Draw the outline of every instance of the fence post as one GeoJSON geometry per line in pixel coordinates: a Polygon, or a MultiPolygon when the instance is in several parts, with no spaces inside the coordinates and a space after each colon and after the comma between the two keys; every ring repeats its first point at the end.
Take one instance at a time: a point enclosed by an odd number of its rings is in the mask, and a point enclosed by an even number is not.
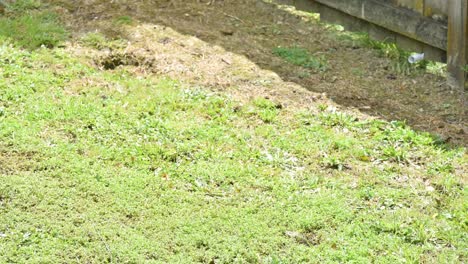
{"type": "Polygon", "coordinates": [[[451,86],[459,88],[463,91],[467,88],[466,85],[467,78],[468,50],[468,0],[449,0],[448,23],[448,34],[447,55],[448,73],[449,71],[448,81],[451,86]]]}

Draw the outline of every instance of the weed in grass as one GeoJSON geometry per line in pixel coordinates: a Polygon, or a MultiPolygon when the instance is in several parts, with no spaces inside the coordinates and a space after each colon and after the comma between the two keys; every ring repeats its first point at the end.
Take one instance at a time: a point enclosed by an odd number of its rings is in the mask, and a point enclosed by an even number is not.
{"type": "Polygon", "coordinates": [[[338,135],[334,141],[333,141],[332,145],[332,149],[339,150],[344,150],[351,149],[354,144],[355,146],[355,141],[350,138],[342,137],[338,137],[338,135]]]}
{"type": "Polygon", "coordinates": [[[357,194],[360,199],[367,201],[371,200],[375,195],[374,190],[372,186],[364,186],[360,188],[357,194]]]}
{"type": "Polygon", "coordinates": [[[447,72],[447,64],[445,63],[437,62],[433,61],[429,61],[426,68],[427,72],[438,76],[445,77],[447,72]]]}
{"type": "Polygon", "coordinates": [[[278,47],[273,50],[274,54],[284,59],[290,63],[306,68],[308,68],[318,72],[326,71],[328,67],[328,64],[324,56],[316,56],[312,55],[305,49],[297,47],[278,47]]]}
{"type": "Polygon", "coordinates": [[[254,100],[253,104],[255,105],[256,109],[256,113],[261,120],[266,123],[271,123],[275,121],[281,107],[280,105],[276,104],[269,100],[264,98],[258,98],[254,100]]]}
{"type": "Polygon", "coordinates": [[[304,79],[308,78],[312,75],[308,72],[299,72],[298,75],[299,78],[304,79]]]}
{"type": "Polygon", "coordinates": [[[372,40],[368,35],[364,34],[362,39],[364,46],[370,47],[379,51],[381,55],[392,60],[391,69],[397,73],[406,75],[410,75],[419,69],[425,69],[427,65],[427,61],[424,60],[414,64],[410,64],[408,61],[408,57],[411,55],[410,52],[405,51],[398,47],[395,43],[391,43],[372,40]]]}
{"type": "Polygon", "coordinates": [[[320,103],[318,106],[317,106],[320,111],[323,112],[328,108],[328,105],[320,103]]]}
{"type": "Polygon", "coordinates": [[[331,112],[321,112],[319,116],[321,120],[323,125],[324,125],[332,127],[336,126],[343,127],[351,127],[355,125],[357,120],[356,117],[351,116],[347,114],[339,112],[329,113],[331,112]]]}
{"type": "Polygon", "coordinates": [[[335,156],[327,156],[322,159],[322,165],[327,168],[334,169],[341,171],[345,169],[348,169],[349,167],[346,163],[343,158],[335,156]]]}
{"type": "Polygon", "coordinates": [[[131,25],[133,23],[133,19],[129,16],[121,16],[117,18],[114,21],[116,25],[131,25]]]}
{"type": "Polygon", "coordinates": [[[454,172],[454,170],[453,161],[447,160],[443,160],[433,163],[432,162],[429,166],[428,172],[433,175],[444,174],[449,174],[454,172]]]}
{"type": "Polygon", "coordinates": [[[426,133],[418,133],[413,130],[407,126],[405,122],[392,121],[385,127],[380,129],[383,130],[378,133],[380,138],[392,143],[398,143],[422,145],[429,145],[435,143],[431,136],[426,133]]]}
{"type": "Polygon", "coordinates": [[[408,161],[407,152],[403,149],[399,147],[391,146],[387,146],[382,149],[382,153],[384,158],[385,159],[393,161],[400,163],[405,163],[408,161]]]}
{"type": "Polygon", "coordinates": [[[378,41],[371,38],[369,36],[367,33],[362,33],[348,32],[344,31],[342,32],[338,32],[338,36],[341,40],[349,42],[351,46],[356,46],[372,48],[378,51],[381,56],[391,59],[390,70],[391,70],[399,74],[408,75],[414,74],[422,70],[429,68],[434,71],[438,71],[440,67],[438,63],[432,62],[425,60],[420,61],[414,64],[408,63],[408,58],[411,54],[411,53],[400,48],[394,43],[383,41],[378,41]]]}

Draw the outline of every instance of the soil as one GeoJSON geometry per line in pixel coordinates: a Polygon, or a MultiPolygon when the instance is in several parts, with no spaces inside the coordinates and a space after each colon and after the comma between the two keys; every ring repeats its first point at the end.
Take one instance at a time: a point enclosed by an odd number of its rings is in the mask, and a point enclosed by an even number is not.
{"type": "Polygon", "coordinates": [[[306,16],[293,12],[293,8],[280,8],[276,5],[260,0],[117,0],[110,1],[96,0],[65,1],[65,0],[50,1],[60,5],[55,9],[65,17],[77,40],[88,32],[98,31],[112,38],[123,38],[129,41],[123,51],[104,50],[99,54],[92,54],[94,60],[112,62],[101,67],[107,69],[123,65],[128,61],[139,71],[146,74],[163,74],[194,84],[229,93],[240,99],[261,96],[276,100],[284,106],[312,108],[321,101],[331,99],[338,108],[356,111],[388,120],[404,120],[416,130],[425,131],[438,135],[448,143],[466,146],[468,141],[466,106],[461,103],[461,93],[447,86],[445,78],[424,72],[409,76],[396,73],[391,68],[392,61],[379,55],[377,51],[342,40],[331,30],[324,25],[306,16]],[[325,57],[329,64],[329,69],[324,72],[314,72],[286,62],[271,52],[277,46],[289,47],[298,46],[325,57]],[[132,25],[121,26],[115,21],[121,16],[130,16],[133,20],[132,25]],[[126,60],[118,61],[119,51],[120,55],[126,60]]]}

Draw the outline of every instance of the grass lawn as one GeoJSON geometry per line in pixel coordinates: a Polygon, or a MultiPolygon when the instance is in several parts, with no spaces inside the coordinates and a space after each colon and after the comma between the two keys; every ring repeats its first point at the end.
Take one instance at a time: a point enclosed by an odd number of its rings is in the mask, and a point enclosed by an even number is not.
{"type": "MultiPolygon", "coordinates": [[[[161,75],[136,75],[127,67],[103,70],[61,48],[24,49],[8,34],[0,38],[0,263],[345,263],[462,263],[467,261],[468,202],[465,184],[467,157],[464,149],[444,146],[433,136],[414,131],[403,123],[360,118],[334,110],[326,105],[316,105],[316,111],[284,107],[279,103],[260,97],[242,103],[226,94],[195,86],[161,75]]],[[[38,21],[18,17],[19,21],[38,21]]]]}

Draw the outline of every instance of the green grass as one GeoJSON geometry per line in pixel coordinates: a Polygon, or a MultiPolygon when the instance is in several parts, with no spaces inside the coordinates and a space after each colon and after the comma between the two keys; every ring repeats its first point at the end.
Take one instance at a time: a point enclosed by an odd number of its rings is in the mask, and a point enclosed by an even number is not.
{"type": "Polygon", "coordinates": [[[468,65],[464,65],[466,66],[462,67],[462,70],[466,73],[468,73],[468,65]]]}
{"type": "Polygon", "coordinates": [[[443,71],[441,63],[432,62],[427,60],[423,60],[413,64],[408,62],[408,58],[412,53],[400,48],[395,43],[384,41],[378,41],[373,39],[366,33],[344,31],[341,29],[334,29],[331,25],[329,28],[334,32],[341,41],[349,42],[351,46],[356,46],[375,49],[383,57],[391,59],[390,69],[396,73],[406,75],[412,75],[427,70],[439,74],[443,71]]]}
{"type": "MultiPolygon", "coordinates": [[[[467,157],[464,149],[442,145],[429,134],[416,132],[403,123],[360,119],[349,114],[328,110],[327,104],[318,105],[319,112],[289,108],[265,98],[255,98],[243,104],[223,93],[214,93],[203,87],[195,87],[164,76],[134,76],[124,65],[105,72],[92,67],[89,61],[74,57],[61,48],[26,50],[10,40],[0,38],[0,207],[0,263],[360,263],[464,263],[467,259],[467,193],[463,177],[466,173],[467,157]]],[[[82,42],[97,49],[113,43],[97,35],[87,35],[82,42]]]]}
{"type": "Polygon", "coordinates": [[[162,77],[137,78],[121,67],[113,71],[99,71],[68,55],[62,49],[23,51],[4,43],[0,47],[2,76],[0,84],[0,263],[97,262],[135,263],[150,262],[288,263],[311,262],[374,262],[385,263],[406,262],[453,263],[466,261],[467,201],[460,170],[467,164],[463,149],[444,149],[429,135],[415,132],[402,123],[364,120],[342,113],[291,111],[263,98],[254,99],[245,106],[228,97],[162,77]]]}
{"type": "Polygon", "coordinates": [[[104,35],[97,33],[88,33],[81,38],[82,45],[83,43],[85,46],[97,49],[101,49],[107,46],[108,41],[106,37],[104,35]]]}
{"type": "Polygon", "coordinates": [[[130,25],[134,22],[133,21],[132,17],[128,16],[121,16],[117,18],[116,18],[114,22],[115,22],[116,25],[130,25]]]}
{"type": "Polygon", "coordinates": [[[24,0],[20,1],[14,1],[6,6],[9,13],[9,15],[0,17],[0,37],[11,39],[21,46],[28,49],[35,49],[43,46],[49,48],[55,47],[65,40],[68,36],[67,32],[60,24],[57,17],[54,13],[44,10],[35,10],[40,8],[40,1],[28,0],[24,0]]]}
{"type": "Polygon", "coordinates": [[[26,12],[24,11],[39,9],[41,6],[41,1],[37,0],[17,0],[11,1],[13,0],[6,1],[4,0],[0,2],[3,2],[6,6],[7,11],[16,13],[21,12],[26,12]]]}
{"type": "Polygon", "coordinates": [[[295,65],[310,69],[317,71],[326,71],[328,65],[326,59],[322,56],[316,56],[312,55],[305,49],[297,47],[278,47],[273,50],[274,54],[286,60],[286,61],[295,65]]]}
{"type": "MultiPolygon", "coordinates": [[[[298,10],[291,6],[282,4],[281,1],[269,0],[262,0],[265,2],[276,5],[279,9],[300,17],[310,23],[322,25],[324,30],[325,30],[335,39],[342,42],[347,42],[351,47],[371,48],[376,50],[380,56],[390,59],[389,71],[390,70],[397,74],[411,76],[426,72],[440,76],[446,76],[447,70],[447,65],[444,63],[428,60],[423,60],[413,64],[408,62],[408,58],[411,54],[411,52],[401,48],[393,42],[386,40],[380,41],[370,38],[369,34],[364,32],[356,32],[346,31],[342,25],[326,23],[320,20],[320,14],[307,11],[298,10]]],[[[300,78],[306,78],[307,76],[299,75],[300,78]]],[[[303,58],[308,56],[306,55],[300,55],[303,58]]],[[[355,74],[360,75],[359,73],[355,72],[355,74]]]]}

